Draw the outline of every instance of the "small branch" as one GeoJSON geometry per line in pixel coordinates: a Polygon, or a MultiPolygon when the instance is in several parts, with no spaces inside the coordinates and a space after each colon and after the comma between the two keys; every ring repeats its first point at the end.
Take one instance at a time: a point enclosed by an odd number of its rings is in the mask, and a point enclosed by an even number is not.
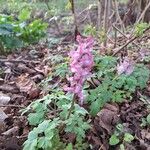
{"type": "MultiPolygon", "coordinates": [[[[135,36],[127,41],[124,45],[118,48],[116,48],[116,52],[114,52],[113,56],[115,56],[117,54],[128,45],[131,43],[139,37],[139,35],[137,36],[135,36]]],[[[144,30],[143,34],[150,29],[150,27],[148,27],[148,28],[144,30]]]]}
{"type": "Polygon", "coordinates": [[[40,61],[36,61],[28,60],[18,60],[14,59],[10,60],[6,59],[0,59],[0,62],[5,62],[18,63],[31,63],[29,62],[38,63],[42,63],[40,61]]]}
{"type": "Polygon", "coordinates": [[[114,5],[116,13],[116,22],[118,19],[123,30],[124,31],[125,31],[125,27],[123,22],[120,16],[118,8],[118,4],[117,0],[114,0],[114,5]]]}
{"type": "Polygon", "coordinates": [[[138,24],[141,20],[143,21],[146,11],[149,9],[150,5],[150,0],[149,2],[145,8],[137,21],[138,24]]]}
{"type": "MultiPolygon", "coordinates": [[[[108,25],[108,11],[109,13],[108,8],[109,0],[105,0],[105,4],[104,13],[104,22],[103,27],[105,34],[107,33],[108,25]]],[[[106,38],[104,42],[104,47],[108,46],[107,45],[107,36],[104,37],[106,38]]]]}
{"type": "MultiPolygon", "coordinates": [[[[129,39],[123,32],[114,25],[112,25],[116,30],[126,38],[129,39]]],[[[138,47],[141,48],[139,45],[134,42],[132,43],[134,44],[138,47]]]]}
{"type": "Polygon", "coordinates": [[[101,2],[102,4],[101,0],[98,0],[98,14],[97,27],[99,31],[102,27],[102,6],[101,2]]]}
{"type": "Polygon", "coordinates": [[[20,108],[24,108],[24,106],[18,105],[14,105],[8,104],[10,105],[0,105],[0,107],[11,107],[20,108]]]}

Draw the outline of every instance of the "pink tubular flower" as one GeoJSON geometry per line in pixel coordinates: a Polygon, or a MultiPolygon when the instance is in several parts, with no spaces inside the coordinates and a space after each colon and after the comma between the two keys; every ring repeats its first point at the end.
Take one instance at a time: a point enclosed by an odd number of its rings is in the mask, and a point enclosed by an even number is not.
{"type": "Polygon", "coordinates": [[[125,58],[122,63],[121,61],[119,65],[117,65],[117,71],[118,75],[124,74],[129,75],[134,71],[134,67],[133,63],[129,58],[125,57],[125,58]]]}
{"type": "Polygon", "coordinates": [[[94,42],[93,38],[89,38],[83,39],[79,36],[77,37],[78,45],[78,46],[76,50],[72,50],[69,55],[70,57],[70,69],[72,73],[72,78],[71,76],[68,80],[70,83],[70,87],[65,88],[65,90],[74,94],[78,97],[82,105],[83,103],[84,98],[83,93],[83,86],[84,82],[90,74],[90,72],[92,68],[94,63],[93,58],[93,56],[91,52],[93,47],[94,42]]]}

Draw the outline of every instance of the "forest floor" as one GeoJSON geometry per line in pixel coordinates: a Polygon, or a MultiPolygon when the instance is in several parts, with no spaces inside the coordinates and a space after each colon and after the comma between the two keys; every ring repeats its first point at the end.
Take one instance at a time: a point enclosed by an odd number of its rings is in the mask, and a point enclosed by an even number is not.
{"type": "MultiPolygon", "coordinates": [[[[45,95],[45,89],[40,87],[41,81],[48,77],[49,74],[51,74],[52,67],[51,62],[51,55],[56,56],[60,55],[67,57],[67,51],[73,47],[73,45],[60,43],[55,45],[51,48],[47,48],[46,45],[35,45],[24,49],[20,52],[14,53],[0,59],[1,74],[0,83],[0,123],[0,130],[2,134],[0,136],[0,149],[11,150],[17,150],[22,149],[22,144],[26,139],[30,129],[30,127],[25,116],[21,116],[21,112],[20,111],[33,101],[45,95]]],[[[134,94],[134,97],[132,101],[127,100],[120,105],[116,104],[106,104],[99,115],[92,119],[92,129],[86,134],[86,138],[91,144],[95,145],[95,150],[99,150],[97,148],[101,146],[101,150],[109,149],[108,148],[108,139],[111,132],[114,128],[114,124],[119,120],[121,120],[126,128],[125,130],[136,135],[135,139],[132,143],[128,145],[128,149],[145,150],[150,148],[150,130],[147,125],[145,126],[141,126],[141,119],[147,117],[145,116],[149,113],[147,108],[150,104],[150,80],[149,82],[149,86],[143,91],[134,94]]],[[[51,83],[47,84],[47,88],[51,88],[51,83]]],[[[141,44],[146,41],[144,37],[143,41],[140,39],[141,44]]],[[[150,41],[150,37],[147,37],[146,40],[148,42],[150,41]]],[[[146,64],[150,69],[150,62],[146,64]]],[[[114,149],[113,145],[109,150],[110,149],[114,149]]],[[[132,49],[132,53],[135,48],[132,49]]],[[[133,53],[136,54],[136,52],[133,53]]]]}
{"type": "MultiPolygon", "coordinates": [[[[68,51],[74,47],[73,38],[72,34],[59,38],[62,41],[57,42],[58,38],[53,44],[52,42],[49,49],[47,44],[39,44],[31,46],[21,49],[21,51],[15,52],[6,56],[0,57],[0,125],[0,150],[21,150],[23,142],[27,139],[28,134],[31,128],[27,120],[27,117],[21,115],[21,110],[26,107],[32,102],[42,97],[47,94],[48,89],[58,85],[58,84],[63,85],[62,81],[61,81],[56,78],[56,80],[52,82],[44,82],[45,86],[41,86],[41,83],[51,75],[54,67],[52,61],[55,56],[67,57],[68,51]]],[[[141,122],[142,118],[144,119],[150,112],[149,105],[150,107],[150,79],[146,89],[134,93],[133,100],[125,100],[122,104],[112,103],[107,103],[101,111],[97,116],[92,118],[91,124],[92,128],[86,133],[86,139],[90,144],[94,145],[94,150],[110,150],[119,149],[113,146],[109,146],[108,142],[111,134],[115,127],[116,122],[123,122],[126,131],[132,133],[136,136],[131,144],[127,144],[127,150],[150,150],[150,129],[148,125],[141,122]]],[[[135,40],[133,45],[137,45],[141,47],[145,46],[150,48],[150,33],[148,32],[141,37],[135,40]]],[[[136,46],[131,46],[128,50],[128,52],[133,58],[138,56],[139,54],[136,46]]],[[[128,35],[125,36],[120,36],[117,40],[120,47],[126,43],[128,35]]],[[[105,55],[105,53],[102,49],[101,45],[97,45],[93,46],[96,51],[100,51],[100,55],[105,55]]],[[[126,56],[126,47],[118,53],[118,57],[126,56]]],[[[150,69],[150,60],[147,62],[145,62],[146,66],[150,69]]],[[[150,51],[145,55],[150,56],[150,51]]],[[[70,138],[69,141],[74,140],[70,138]]]]}

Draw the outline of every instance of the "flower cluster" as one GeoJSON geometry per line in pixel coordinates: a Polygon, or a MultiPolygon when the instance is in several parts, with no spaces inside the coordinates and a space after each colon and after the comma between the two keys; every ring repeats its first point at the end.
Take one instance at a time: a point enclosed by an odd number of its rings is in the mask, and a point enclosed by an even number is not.
{"type": "Polygon", "coordinates": [[[68,78],[68,80],[70,83],[70,87],[65,88],[65,90],[74,94],[78,97],[82,105],[84,99],[83,92],[83,85],[85,81],[90,74],[90,72],[94,63],[93,59],[92,50],[92,49],[94,42],[93,38],[88,38],[84,39],[79,36],[77,38],[78,46],[76,50],[72,50],[69,55],[70,57],[70,69],[72,73],[72,76],[68,78]]]}
{"type": "Polygon", "coordinates": [[[132,61],[127,57],[125,57],[122,63],[121,61],[120,63],[117,67],[117,71],[118,75],[124,74],[129,75],[134,71],[134,66],[132,61]]]}

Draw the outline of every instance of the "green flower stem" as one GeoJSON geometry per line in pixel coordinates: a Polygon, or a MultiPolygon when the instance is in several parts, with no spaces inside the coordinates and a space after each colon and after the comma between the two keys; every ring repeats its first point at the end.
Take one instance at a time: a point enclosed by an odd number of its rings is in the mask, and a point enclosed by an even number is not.
{"type": "MultiPolygon", "coordinates": [[[[76,101],[76,96],[74,94],[73,98],[69,111],[69,112],[66,119],[69,119],[72,111],[74,109],[75,99],[76,101]]],[[[64,122],[60,128],[60,134],[63,133],[65,126],[64,122]]]]}
{"type": "Polygon", "coordinates": [[[73,98],[70,109],[69,108],[69,112],[67,118],[68,119],[69,119],[72,111],[74,107],[76,96],[74,94],[73,98]]]}

